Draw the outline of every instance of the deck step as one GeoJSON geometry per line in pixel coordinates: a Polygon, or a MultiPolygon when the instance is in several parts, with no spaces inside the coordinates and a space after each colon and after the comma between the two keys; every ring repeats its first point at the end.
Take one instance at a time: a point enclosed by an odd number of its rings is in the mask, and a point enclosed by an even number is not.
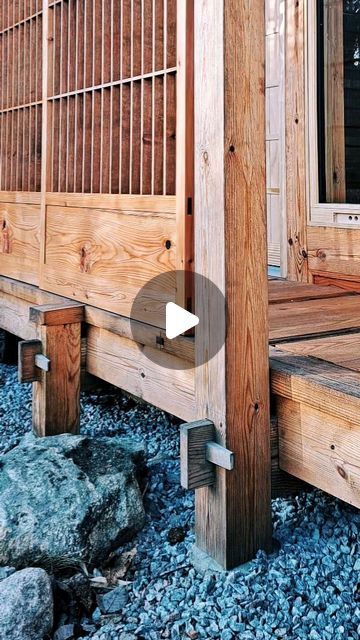
{"type": "MultiPolygon", "coordinates": [[[[279,467],[286,472],[355,506],[360,508],[360,371],[344,367],[327,359],[331,357],[331,340],[327,349],[319,337],[316,341],[305,340],[302,345],[293,343],[270,348],[271,388],[273,403],[278,421],[279,443],[279,467]],[[295,344],[294,353],[290,351],[295,344]]],[[[336,358],[341,360],[341,352],[345,357],[349,352],[349,336],[337,336],[336,358]]],[[[357,358],[356,350],[360,354],[360,349],[355,347],[353,360],[357,358]]],[[[325,336],[324,341],[330,340],[325,336]]]]}

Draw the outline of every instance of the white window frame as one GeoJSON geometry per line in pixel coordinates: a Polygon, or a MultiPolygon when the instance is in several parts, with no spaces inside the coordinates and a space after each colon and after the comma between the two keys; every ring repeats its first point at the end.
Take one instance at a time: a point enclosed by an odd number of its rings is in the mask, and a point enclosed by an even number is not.
{"type": "Polygon", "coordinates": [[[307,116],[306,120],[307,140],[306,148],[307,166],[308,220],[309,226],[329,226],[339,228],[360,228],[360,205],[355,204],[321,203],[319,199],[318,145],[317,91],[317,27],[316,23],[317,17],[317,2],[313,0],[307,0],[305,20],[307,25],[305,42],[306,62],[305,84],[306,112],[307,116]]]}

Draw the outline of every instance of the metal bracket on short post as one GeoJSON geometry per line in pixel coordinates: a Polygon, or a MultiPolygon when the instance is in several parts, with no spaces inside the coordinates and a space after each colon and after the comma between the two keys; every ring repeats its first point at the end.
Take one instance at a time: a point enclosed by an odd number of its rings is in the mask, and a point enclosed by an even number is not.
{"type": "Polygon", "coordinates": [[[215,484],[216,478],[216,466],[229,470],[234,469],[234,453],[215,442],[216,430],[214,424],[209,420],[201,420],[182,425],[180,432],[181,472],[181,485],[186,489],[195,489],[215,484]]]}
{"type": "Polygon", "coordinates": [[[18,378],[20,383],[27,383],[40,381],[42,371],[49,372],[51,364],[49,359],[44,355],[42,353],[42,344],[40,340],[19,341],[18,352],[18,378]]]}

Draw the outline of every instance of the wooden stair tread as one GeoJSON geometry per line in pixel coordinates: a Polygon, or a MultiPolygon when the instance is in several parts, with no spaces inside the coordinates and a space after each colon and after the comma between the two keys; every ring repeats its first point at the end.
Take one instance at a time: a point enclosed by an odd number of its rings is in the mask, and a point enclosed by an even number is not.
{"type": "Polygon", "coordinates": [[[353,329],[360,329],[360,298],[353,294],[336,298],[307,300],[274,304],[269,304],[269,338],[271,342],[297,337],[322,335],[353,329]]]}
{"type": "Polygon", "coordinates": [[[271,279],[268,284],[269,292],[269,304],[277,304],[279,303],[305,300],[333,298],[354,295],[354,292],[349,291],[333,285],[324,286],[305,283],[292,282],[278,279],[271,279]]]}
{"type": "Polygon", "coordinates": [[[281,350],[296,355],[310,356],[355,371],[360,372],[360,332],[352,332],[354,333],[320,337],[306,340],[302,340],[285,343],[281,343],[281,350]]]}

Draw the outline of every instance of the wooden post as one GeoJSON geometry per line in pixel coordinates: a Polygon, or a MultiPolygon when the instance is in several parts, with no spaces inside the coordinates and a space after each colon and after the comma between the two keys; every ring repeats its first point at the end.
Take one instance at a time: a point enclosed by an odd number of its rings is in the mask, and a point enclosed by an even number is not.
{"type": "MultiPolygon", "coordinates": [[[[229,471],[217,468],[215,486],[196,490],[196,527],[197,545],[228,570],[253,558],[259,548],[270,549],[271,539],[269,381],[268,377],[267,260],[265,194],[265,157],[264,0],[200,0],[195,3],[195,271],[208,277],[225,293],[227,308],[220,311],[226,326],[226,342],[224,348],[206,364],[196,369],[196,393],[199,419],[210,419],[215,423],[218,443],[234,452],[235,468],[229,471]]],[[[212,301],[208,299],[206,290],[196,289],[196,308],[208,309],[196,338],[196,352],[199,362],[202,349],[208,351],[214,325],[212,301]]]]}
{"type": "Polygon", "coordinates": [[[84,305],[70,303],[69,305],[64,304],[39,306],[30,308],[30,320],[37,325],[37,334],[42,346],[42,354],[50,360],[49,371],[39,370],[39,380],[33,383],[33,429],[36,435],[41,436],[57,435],[63,433],[78,434],[80,411],[79,401],[80,395],[81,334],[81,323],[84,317],[84,305]]]}

